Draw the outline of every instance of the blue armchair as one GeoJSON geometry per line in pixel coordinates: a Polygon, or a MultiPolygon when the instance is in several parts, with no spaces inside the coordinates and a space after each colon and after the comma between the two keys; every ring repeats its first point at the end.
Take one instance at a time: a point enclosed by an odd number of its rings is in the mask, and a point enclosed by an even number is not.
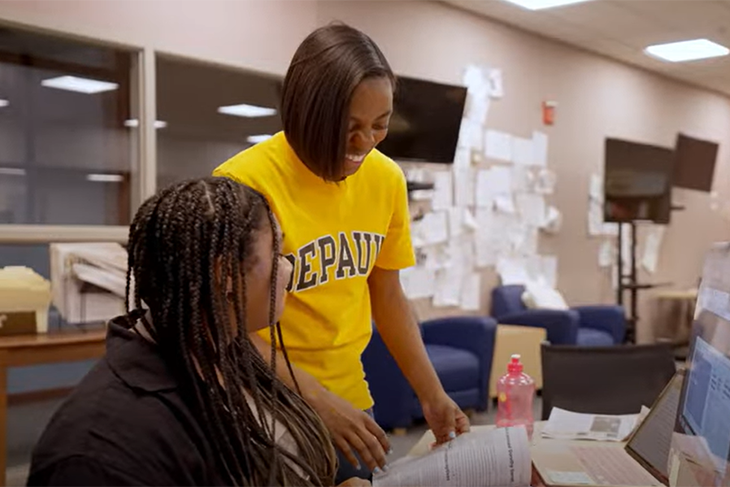
{"type": "Polygon", "coordinates": [[[491,314],[500,323],[546,328],[548,341],[554,345],[608,346],[622,343],[625,335],[626,321],[623,308],[615,305],[582,306],[564,310],[527,309],[522,300],[525,287],[519,284],[495,287],[492,292],[491,314]]]}
{"type": "MultiPolygon", "coordinates": [[[[451,398],[463,409],[487,410],[489,385],[497,324],[493,319],[484,317],[463,316],[426,321],[420,325],[426,350],[444,388],[451,398]]],[[[362,357],[366,378],[375,402],[374,411],[375,419],[382,428],[387,429],[408,427],[415,420],[423,417],[422,410],[415,394],[387,349],[378,331],[374,327],[372,338],[362,357]]]]}

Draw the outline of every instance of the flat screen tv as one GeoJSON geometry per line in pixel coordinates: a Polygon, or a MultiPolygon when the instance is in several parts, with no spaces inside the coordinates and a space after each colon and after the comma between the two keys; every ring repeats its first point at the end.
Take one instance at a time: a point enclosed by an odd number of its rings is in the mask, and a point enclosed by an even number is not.
{"type": "Polygon", "coordinates": [[[677,187],[707,192],[711,191],[716,160],[719,147],[717,143],[693,138],[680,133],[677,137],[675,150],[676,156],[674,179],[674,186],[677,187]]]}
{"type": "Polygon", "coordinates": [[[446,163],[453,163],[459,135],[461,121],[463,116],[467,92],[465,87],[445,84],[399,76],[394,97],[394,106],[387,137],[378,145],[378,149],[396,161],[446,163]]]}
{"type": "Polygon", "coordinates": [[[673,179],[675,156],[673,149],[612,138],[607,138],[605,144],[604,189],[604,222],[615,222],[651,221],[655,223],[666,224],[670,222],[671,202],[671,190],[673,179]]]}

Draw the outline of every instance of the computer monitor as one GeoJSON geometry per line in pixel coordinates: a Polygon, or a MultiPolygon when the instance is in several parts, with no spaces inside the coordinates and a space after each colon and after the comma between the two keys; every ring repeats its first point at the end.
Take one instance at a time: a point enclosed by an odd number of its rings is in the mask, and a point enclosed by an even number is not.
{"type": "Polygon", "coordinates": [[[727,464],[730,457],[730,273],[730,244],[724,243],[714,246],[706,258],[693,326],[686,376],[680,397],[680,403],[675,431],[684,437],[679,439],[691,449],[696,461],[711,467],[717,485],[727,485],[730,475],[727,464]]]}

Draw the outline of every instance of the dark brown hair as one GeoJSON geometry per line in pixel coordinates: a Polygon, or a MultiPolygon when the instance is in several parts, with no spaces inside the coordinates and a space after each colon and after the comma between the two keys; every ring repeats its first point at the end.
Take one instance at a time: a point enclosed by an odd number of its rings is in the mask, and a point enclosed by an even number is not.
{"type": "Polygon", "coordinates": [[[297,155],[308,168],[327,181],[337,181],[341,179],[346,147],[349,107],[354,90],[365,78],[386,77],[395,85],[395,77],[385,57],[373,40],[364,33],[341,23],[334,23],[315,30],[303,41],[295,53],[285,77],[282,89],[282,122],[287,140],[297,155]]]}
{"type": "MultiPolygon", "coordinates": [[[[207,178],[174,184],[146,201],[137,212],[129,232],[126,310],[135,317],[143,307],[149,307],[150,321],[143,317],[142,322],[154,341],[161,356],[176,376],[199,417],[201,426],[218,453],[220,463],[211,467],[226,475],[231,485],[331,485],[336,467],[336,460],[330,436],[318,416],[303,400],[276,377],[273,364],[267,364],[251,342],[246,331],[246,273],[252,263],[254,243],[267,224],[276,236],[274,217],[265,199],[251,188],[224,178],[207,178]],[[297,453],[291,453],[277,444],[274,424],[264,416],[266,411],[285,427],[297,444],[297,453]],[[231,282],[231,291],[226,293],[226,282],[231,282]],[[135,292],[130,291],[133,276],[135,292]]],[[[270,302],[256,305],[268,306],[272,347],[276,345],[274,320],[276,300],[276,284],[280,239],[274,238],[270,302]]],[[[284,350],[279,329],[279,344],[284,350]]]]}

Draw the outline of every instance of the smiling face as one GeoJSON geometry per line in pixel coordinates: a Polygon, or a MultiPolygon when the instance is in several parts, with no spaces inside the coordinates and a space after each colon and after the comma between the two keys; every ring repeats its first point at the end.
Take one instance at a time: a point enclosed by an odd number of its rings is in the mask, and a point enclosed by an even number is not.
{"type": "Polygon", "coordinates": [[[358,171],[368,153],[373,149],[386,137],[393,104],[393,87],[390,79],[382,77],[364,79],[354,90],[349,109],[348,130],[343,169],[343,178],[353,175],[358,171]]]}

